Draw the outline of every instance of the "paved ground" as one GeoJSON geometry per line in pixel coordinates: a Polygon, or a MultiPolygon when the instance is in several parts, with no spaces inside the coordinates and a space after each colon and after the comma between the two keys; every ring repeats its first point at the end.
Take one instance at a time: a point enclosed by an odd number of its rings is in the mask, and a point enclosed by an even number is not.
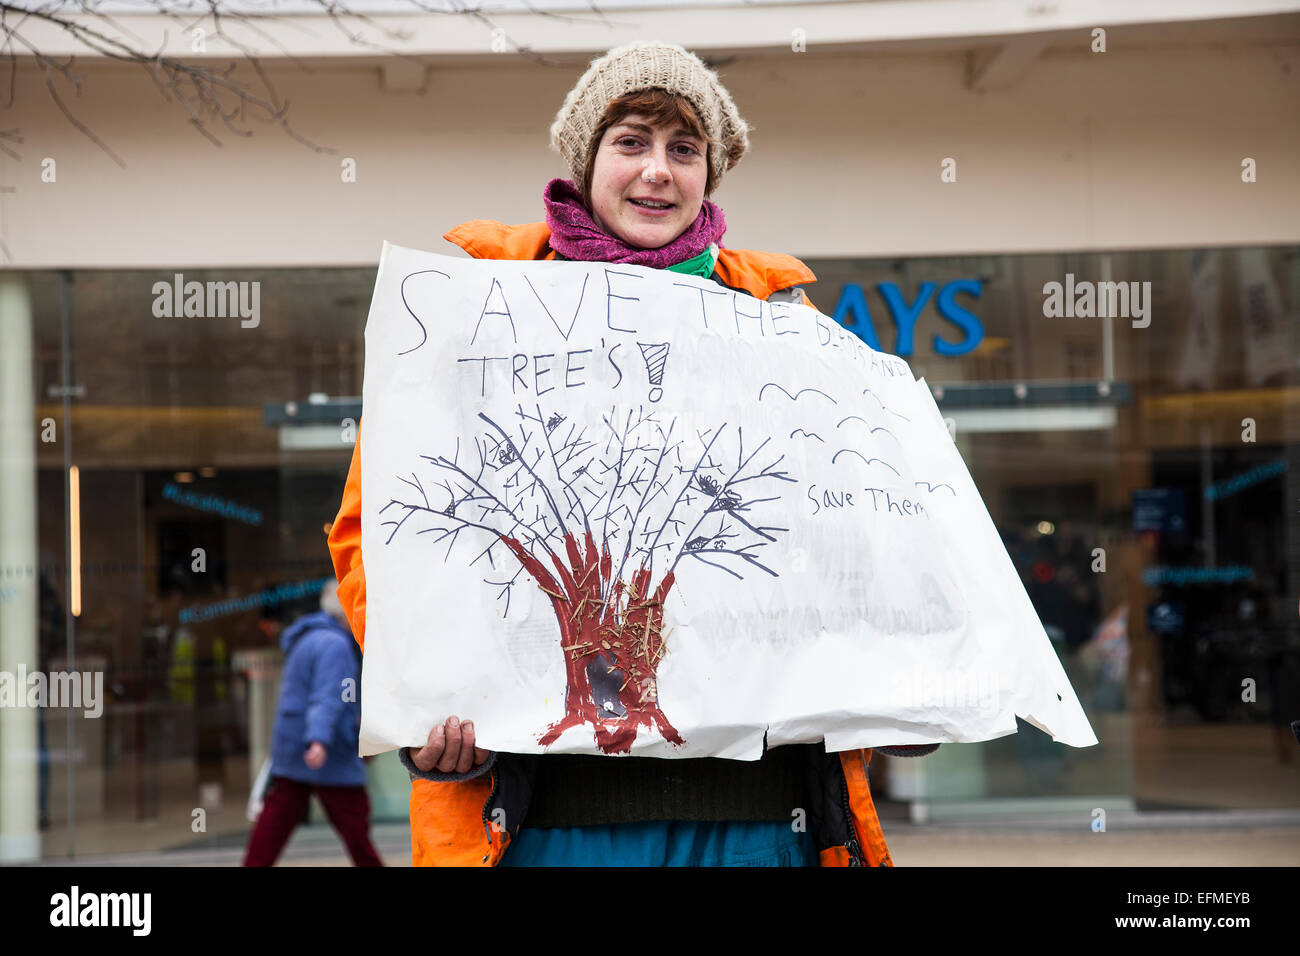
{"type": "MultiPolygon", "coordinates": [[[[1107,832],[1095,833],[1075,822],[1034,821],[1020,826],[953,824],[914,825],[901,821],[886,821],[883,826],[897,866],[1300,866],[1300,823],[1279,815],[1259,814],[1214,819],[1204,814],[1134,814],[1109,821],[1107,832]]],[[[163,852],[78,858],[70,865],[193,866],[239,866],[243,850],[242,835],[234,834],[196,846],[163,852]]],[[[336,836],[326,825],[300,827],[282,858],[281,866],[345,866],[350,864],[336,836]]],[[[376,825],[372,837],[388,865],[410,866],[409,832],[405,824],[376,825]]],[[[46,865],[59,865],[61,861],[49,860],[46,865]]]]}
{"type": "Polygon", "coordinates": [[[1110,830],[1106,833],[980,829],[976,830],[941,827],[904,827],[887,831],[887,837],[896,866],[1293,866],[1300,865],[1300,826],[1220,829],[1110,830]]]}

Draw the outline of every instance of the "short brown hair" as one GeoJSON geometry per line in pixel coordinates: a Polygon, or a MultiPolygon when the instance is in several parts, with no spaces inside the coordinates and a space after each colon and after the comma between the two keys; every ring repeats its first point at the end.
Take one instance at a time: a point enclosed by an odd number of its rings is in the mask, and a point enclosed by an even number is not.
{"type": "Polygon", "coordinates": [[[708,173],[705,188],[705,196],[711,195],[715,187],[714,172],[707,158],[712,148],[697,111],[687,98],[660,88],[649,88],[632,92],[611,101],[607,106],[589,143],[581,182],[577,184],[585,203],[590,207],[590,188],[598,147],[606,132],[625,117],[634,113],[646,116],[653,124],[682,126],[707,144],[705,157],[708,173]]]}

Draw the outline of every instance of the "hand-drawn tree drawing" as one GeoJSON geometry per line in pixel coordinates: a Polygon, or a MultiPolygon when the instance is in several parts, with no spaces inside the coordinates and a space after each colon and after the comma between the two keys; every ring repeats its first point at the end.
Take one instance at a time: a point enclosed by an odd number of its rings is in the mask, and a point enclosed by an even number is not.
{"type": "Polygon", "coordinates": [[[765,453],[770,437],[748,448],[743,430],[723,423],[689,437],[677,435],[678,418],[665,423],[656,412],[609,409],[597,434],[537,405],[533,415],[518,406],[509,429],[481,412],[483,427],[463,456],[460,438],[452,455],[419,455],[427,475],[395,476],[410,489],[381,507],[390,544],[408,523],[435,542],[447,541],[446,561],[463,535],[478,548],[468,565],[484,562],[503,573],[483,582],[496,587],[508,613],[511,590],[525,573],[550,598],[558,622],[567,683],[565,713],[538,737],[546,747],[572,726],[591,724],[597,746],[606,753],[629,752],[640,726],[655,728],[669,742],[680,745],[684,740],[658,707],[657,673],[671,633],[664,633],[664,608],[683,559],[708,565],[739,579],[752,567],[777,577],[760,555],[786,528],[762,524],[757,512],[781,497],[761,494],[795,478],[778,468],[786,456],[765,453]]]}

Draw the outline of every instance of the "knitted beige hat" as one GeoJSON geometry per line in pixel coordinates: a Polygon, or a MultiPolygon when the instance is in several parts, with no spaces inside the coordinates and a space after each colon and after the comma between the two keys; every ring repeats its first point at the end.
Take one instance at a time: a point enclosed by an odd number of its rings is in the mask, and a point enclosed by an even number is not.
{"type": "Polygon", "coordinates": [[[658,42],[634,42],[611,50],[591,62],[590,67],[567,96],[551,128],[551,146],[558,151],[578,184],[585,168],[590,141],[608,104],[623,95],[647,88],[660,88],[687,98],[697,111],[708,137],[714,186],[720,183],[724,173],[736,165],[748,148],[748,127],[718,77],[700,59],[680,46],[658,42]]]}

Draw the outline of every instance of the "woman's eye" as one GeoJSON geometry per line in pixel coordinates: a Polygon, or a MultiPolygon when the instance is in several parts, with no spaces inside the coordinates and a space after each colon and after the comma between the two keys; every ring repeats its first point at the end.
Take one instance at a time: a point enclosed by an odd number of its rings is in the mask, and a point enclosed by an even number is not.
{"type": "Polygon", "coordinates": [[[689,156],[698,155],[698,150],[693,146],[689,144],[679,144],[674,148],[680,151],[682,156],[689,156]]]}
{"type": "Polygon", "coordinates": [[[617,145],[628,148],[634,148],[639,146],[640,142],[633,137],[622,137],[615,141],[617,145]]]}

